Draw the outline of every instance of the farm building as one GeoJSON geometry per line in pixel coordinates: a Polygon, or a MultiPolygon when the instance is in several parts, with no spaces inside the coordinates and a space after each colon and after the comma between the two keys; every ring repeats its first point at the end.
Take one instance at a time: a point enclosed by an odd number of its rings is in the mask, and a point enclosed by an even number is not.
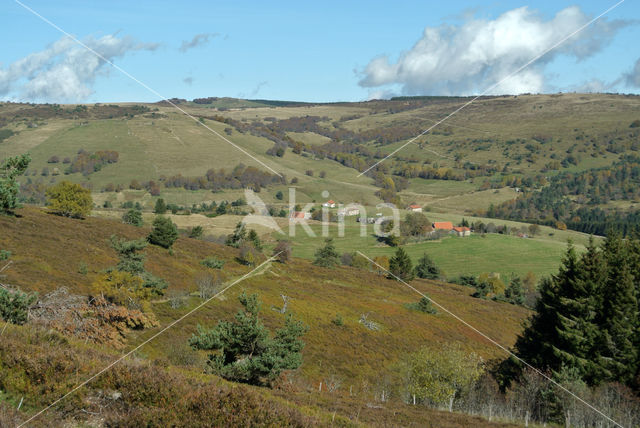
{"type": "Polygon", "coordinates": [[[322,204],[323,206],[324,207],[335,208],[336,204],[335,201],[331,200],[328,201],[322,204]]]}
{"type": "Polygon", "coordinates": [[[296,211],[291,214],[291,219],[296,220],[304,220],[309,219],[311,218],[311,214],[310,212],[306,212],[296,211]]]}
{"type": "Polygon", "coordinates": [[[414,205],[410,205],[408,208],[409,211],[418,212],[422,212],[422,207],[419,205],[412,204],[414,205]]]}
{"type": "Polygon", "coordinates": [[[453,228],[453,232],[458,236],[464,237],[465,236],[470,236],[471,232],[470,228],[468,227],[462,226],[464,227],[455,227],[453,228]]]}
{"type": "Polygon", "coordinates": [[[453,222],[434,222],[431,227],[435,230],[439,230],[452,231],[454,227],[452,223],[453,222]]]}
{"type": "Polygon", "coordinates": [[[342,209],[338,210],[338,215],[341,216],[355,216],[360,214],[360,210],[357,208],[344,208],[346,209],[342,209]]]}

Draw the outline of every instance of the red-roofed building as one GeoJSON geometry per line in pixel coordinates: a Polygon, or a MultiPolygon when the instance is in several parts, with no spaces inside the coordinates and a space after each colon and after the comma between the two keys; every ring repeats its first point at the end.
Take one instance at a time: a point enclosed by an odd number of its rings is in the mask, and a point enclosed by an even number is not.
{"type": "Polygon", "coordinates": [[[295,220],[303,220],[310,219],[311,217],[311,213],[307,212],[296,211],[291,214],[291,218],[295,220]]]}
{"type": "Polygon", "coordinates": [[[454,227],[453,230],[458,236],[470,236],[471,232],[470,228],[468,227],[463,227],[465,226],[461,227],[454,227]]]}
{"type": "Polygon", "coordinates": [[[335,201],[331,200],[330,200],[322,204],[324,205],[322,206],[326,207],[335,208],[336,204],[335,201]]]}
{"type": "Polygon", "coordinates": [[[449,231],[453,230],[453,226],[452,222],[433,222],[432,226],[434,230],[442,230],[449,231]]]}
{"type": "Polygon", "coordinates": [[[422,207],[419,205],[412,204],[414,205],[410,205],[408,208],[409,211],[418,212],[422,212],[422,207]]]}

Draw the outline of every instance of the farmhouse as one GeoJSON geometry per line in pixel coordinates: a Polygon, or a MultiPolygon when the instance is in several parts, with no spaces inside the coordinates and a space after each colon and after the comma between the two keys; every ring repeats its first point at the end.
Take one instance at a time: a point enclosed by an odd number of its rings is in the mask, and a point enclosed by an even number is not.
{"type": "Polygon", "coordinates": [[[291,219],[296,220],[306,220],[311,218],[311,213],[309,212],[294,211],[291,215],[291,219]]]}
{"type": "Polygon", "coordinates": [[[452,231],[454,227],[452,223],[453,222],[434,222],[431,227],[435,230],[439,230],[452,231]]]}
{"type": "Polygon", "coordinates": [[[360,214],[360,210],[357,208],[345,208],[347,209],[342,209],[338,210],[338,215],[341,216],[355,216],[360,214]]]}
{"type": "Polygon", "coordinates": [[[407,208],[409,211],[418,212],[422,212],[422,207],[420,205],[416,205],[414,204],[412,205],[411,205],[407,208]]]}
{"type": "Polygon", "coordinates": [[[331,200],[328,201],[322,204],[323,207],[335,208],[336,205],[335,201],[331,200]]]}
{"type": "Polygon", "coordinates": [[[465,226],[461,227],[453,227],[453,232],[458,236],[464,237],[465,236],[470,236],[471,232],[470,228],[465,226]]]}

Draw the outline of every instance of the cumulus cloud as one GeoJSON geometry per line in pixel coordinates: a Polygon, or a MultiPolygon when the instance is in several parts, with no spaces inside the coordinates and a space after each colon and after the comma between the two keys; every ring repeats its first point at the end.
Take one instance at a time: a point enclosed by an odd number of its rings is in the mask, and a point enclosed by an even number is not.
{"type": "Polygon", "coordinates": [[[624,80],[627,86],[630,87],[640,88],[640,59],[638,59],[635,64],[634,68],[628,73],[623,74],[624,80]]]}
{"type": "MultiPolygon", "coordinates": [[[[97,75],[101,73],[106,62],[75,42],[70,37],[64,37],[39,52],[33,53],[12,63],[8,67],[0,69],[0,97],[26,101],[50,101],[57,102],[78,101],[86,99],[92,92],[92,86],[97,75]]],[[[129,37],[118,38],[113,35],[108,35],[98,39],[88,38],[82,42],[109,61],[122,57],[129,52],[143,50],[157,50],[158,44],[140,43],[129,37]]]]}
{"type": "Polygon", "coordinates": [[[189,41],[182,41],[181,48],[180,46],[179,51],[184,53],[190,49],[201,46],[206,45],[212,39],[219,36],[219,33],[201,33],[196,35],[189,41]]]}
{"type": "MultiPolygon", "coordinates": [[[[427,27],[422,37],[410,50],[403,52],[395,63],[386,55],[373,58],[361,73],[360,86],[368,88],[397,87],[401,93],[409,95],[428,94],[453,95],[465,95],[481,93],[569,35],[590,20],[576,5],[559,11],[553,18],[546,20],[535,11],[525,7],[510,10],[493,20],[469,19],[460,26],[445,25],[438,27],[427,27]]],[[[511,93],[540,92],[545,89],[544,67],[558,55],[567,55],[581,61],[593,55],[608,45],[619,29],[629,24],[625,21],[600,19],[519,73],[492,90],[491,93],[511,93]]]]}

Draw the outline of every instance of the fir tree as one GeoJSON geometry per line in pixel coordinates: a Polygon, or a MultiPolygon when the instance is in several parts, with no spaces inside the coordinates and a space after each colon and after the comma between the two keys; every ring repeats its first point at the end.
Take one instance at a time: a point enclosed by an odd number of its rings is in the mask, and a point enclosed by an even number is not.
{"type": "Polygon", "coordinates": [[[599,344],[602,350],[602,362],[608,371],[610,379],[628,384],[635,374],[635,367],[638,357],[638,351],[634,345],[635,336],[637,332],[638,310],[635,288],[631,271],[628,249],[618,234],[610,233],[603,246],[606,259],[607,275],[602,294],[602,305],[599,318],[601,333],[599,344]]]}
{"type": "Polygon", "coordinates": [[[225,245],[230,246],[235,248],[239,248],[246,239],[247,235],[246,227],[243,222],[238,222],[233,233],[229,235],[226,240],[225,245]]]}
{"type": "Polygon", "coordinates": [[[156,245],[169,249],[178,238],[178,233],[177,226],[172,222],[170,218],[158,216],[153,220],[153,229],[147,238],[150,243],[156,245]]]}
{"type": "Polygon", "coordinates": [[[394,256],[389,261],[389,270],[392,275],[388,275],[390,279],[400,279],[404,281],[410,281],[414,279],[414,272],[411,260],[407,253],[406,253],[402,247],[398,247],[394,256]]]}
{"type": "Polygon", "coordinates": [[[434,261],[424,252],[423,255],[419,261],[415,269],[415,275],[420,278],[433,279],[437,279],[440,277],[441,273],[440,269],[436,265],[434,261]]]}
{"type": "Polygon", "coordinates": [[[505,290],[504,296],[507,301],[514,304],[518,305],[522,305],[524,302],[524,294],[521,277],[514,276],[511,280],[505,290]]]}
{"type": "Polygon", "coordinates": [[[339,256],[337,252],[332,238],[327,238],[325,241],[325,245],[317,250],[315,254],[315,259],[313,263],[318,266],[327,267],[333,268],[339,264],[339,256]]]}
{"type": "Polygon", "coordinates": [[[166,213],[167,209],[164,199],[160,198],[155,202],[154,213],[160,215],[161,215],[166,213]]]}

